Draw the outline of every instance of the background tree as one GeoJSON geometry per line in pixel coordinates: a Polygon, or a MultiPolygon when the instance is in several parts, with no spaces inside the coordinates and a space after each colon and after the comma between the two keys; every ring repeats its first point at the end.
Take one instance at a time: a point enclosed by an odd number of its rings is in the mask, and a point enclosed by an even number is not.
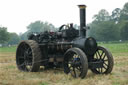
{"type": "Polygon", "coordinates": [[[30,23],[27,27],[27,31],[25,33],[21,33],[19,34],[20,40],[27,40],[27,35],[28,37],[29,33],[34,32],[38,32],[51,31],[57,31],[57,28],[53,27],[55,26],[47,22],[37,21],[30,23]]]}
{"type": "Polygon", "coordinates": [[[112,11],[111,20],[115,22],[116,23],[118,23],[120,19],[121,9],[119,8],[117,8],[112,11]]]}
{"type": "Polygon", "coordinates": [[[6,43],[9,39],[9,33],[7,32],[7,28],[5,27],[0,27],[0,44],[2,44],[6,43]]]}
{"type": "Polygon", "coordinates": [[[26,33],[20,33],[19,36],[20,40],[27,40],[27,38],[28,32],[24,32],[26,33]]]}
{"type": "Polygon", "coordinates": [[[108,12],[105,10],[104,9],[100,10],[98,14],[94,15],[94,20],[90,25],[91,28],[89,32],[89,36],[91,36],[95,38],[97,39],[95,40],[102,41],[110,41],[119,40],[120,38],[120,30],[117,24],[118,23],[114,23],[117,22],[119,20],[120,14],[119,16],[120,12],[120,9],[116,8],[117,9],[113,10],[111,17],[108,12]]]}
{"type": "Polygon", "coordinates": [[[36,21],[32,23],[27,26],[28,31],[26,32],[38,32],[51,31],[55,31],[56,30],[54,26],[54,25],[47,23],[49,22],[36,21]]]}
{"type": "MultiPolygon", "coordinates": [[[[127,38],[128,32],[128,2],[126,3],[125,3],[122,9],[118,8],[115,8],[112,12],[110,16],[109,13],[107,10],[103,9],[102,9],[98,12],[99,13],[93,16],[93,21],[89,24],[88,24],[90,27],[90,29],[87,34],[90,36],[94,37],[96,40],[101,41],[116,41],[121,39],[122,40],[128,40],[128,36],[127,38]]],[[[18,35],[15,33],[11,33],[7,32],[7,28],[5,27],[0,27],[0,44],[3,44],[8,42],[8,44],[16,44],[20,41],[18,40],[27,40],[27,35],[31,32],[36,32],[53,31],[57,31],[58,29],[53,25],[47,22],[37,21],[30,23],[27,27],[27,31],[25,33],[21,33],[18,35]]],[[[73,26],[78,29],[80,27],[76,24],[73,26]]]]}
{"type": "Polygon", "coordinates": [[[18,43],[20,40],[19,36],[15,33],[9,33],[10,38],[8,42],[9,45],[14,45],[18,44],[18,43]]]}
{"type": "Polygon", "coordinates": [[[94,15],[93,19],[94,17],[94,21],[98,21],[98,22],[102,21],[106,21],[110,20],[109,12],[107,10],[104,9],[100,10],[98,14],[94,15]]]}
{"type": "Polygon", "coordinates": [[[93,22],[90,27],[91,27],[90,31],[89,35],[90,33],[90,36],[94,36],[92,37],[96,38],[96,40],[101,41],[111,41],[118,40],[120,37],[119,29],[117,27],[114,23],[113,21],[102,21],[104,22],[97,23],[93,22]]]}
{"type": "Polygon", "coordinates": [[[120,34],[121,32],[120,36],[121,34],[121,39],[124,40],[128,40],[128,21],[125,20],[121,22],[120,25],[120,34]]]}
{"type": "Polygon", "coordinates": [[[126,3],[125,4],[122,10],[121,9],[120,21],[124,20],[128,20],[128,2],[126,3]]]}

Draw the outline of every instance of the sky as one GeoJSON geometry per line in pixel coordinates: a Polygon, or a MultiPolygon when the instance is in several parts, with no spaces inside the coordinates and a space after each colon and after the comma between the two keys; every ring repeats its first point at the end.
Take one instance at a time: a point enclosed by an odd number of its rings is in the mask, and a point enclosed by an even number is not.
{"type": "Polygon", "coordinates": [[[53,24],[56,27],[58,27],[62,25],[63,24],[74,23],[79,25],[79,9],[77,5],[84,4],[87,6],[87,10],[86,12],[87,14],[86,19],[87,23],[90,23],[93,19],[91,18],[101,10],[102,9],[106,9],[111,15],[112,10],[113,10],[116,8],[123,8],[123,6],[128,0],[0,0],[0,26],[5,27],[7,27],[9,32],[23,33],[26,31],[27,31],[27,26],[32,22],[34,22],[38,20],[45,22],[46,21],[53,24]]]}

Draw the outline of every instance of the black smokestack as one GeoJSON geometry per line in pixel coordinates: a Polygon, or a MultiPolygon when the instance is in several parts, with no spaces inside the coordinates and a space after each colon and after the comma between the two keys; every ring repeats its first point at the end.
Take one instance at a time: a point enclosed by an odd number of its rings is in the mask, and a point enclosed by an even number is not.
{"type": "Polygon", "coordinates": [[[82,37],[86,37],[86,28],[85,30],[86,24],[86,5],[78,5],[80,10],[80,36],[82,37]]]}

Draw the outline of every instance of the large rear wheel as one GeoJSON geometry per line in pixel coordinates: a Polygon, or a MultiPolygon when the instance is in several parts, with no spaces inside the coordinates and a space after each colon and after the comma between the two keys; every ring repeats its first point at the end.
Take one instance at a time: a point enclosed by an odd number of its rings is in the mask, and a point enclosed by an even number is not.
{"type": "Polygon", "coordinates": [[[16,55],[16,63],[19,70],[24,71],[33,72],[37,72],[39,70],[40,66],[41,56],[41,52],[37,42],[32,40],[26,40],[21,42],[20,42],[17,48],[16,55]]]}
{"type": "Polygon", "coordinates": [[[81,49],[77,48],[71,48],[68,50],[67,51],[64,56],[64,71],[66,74],[71,73],[72,76],[76,78],[79,77],[84,78],[86,76],[88,69],[88,62],[87,58],[85,54],[81,49]]]}

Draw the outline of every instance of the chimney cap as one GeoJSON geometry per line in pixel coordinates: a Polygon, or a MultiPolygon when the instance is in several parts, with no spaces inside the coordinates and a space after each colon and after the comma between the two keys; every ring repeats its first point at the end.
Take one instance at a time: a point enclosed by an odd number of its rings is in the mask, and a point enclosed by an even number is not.
{"type": "Polygon", "coordinates": [[[80,9],[88,7],[85,5],[78,5],[78,6],[80,9]]]}

